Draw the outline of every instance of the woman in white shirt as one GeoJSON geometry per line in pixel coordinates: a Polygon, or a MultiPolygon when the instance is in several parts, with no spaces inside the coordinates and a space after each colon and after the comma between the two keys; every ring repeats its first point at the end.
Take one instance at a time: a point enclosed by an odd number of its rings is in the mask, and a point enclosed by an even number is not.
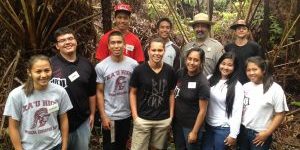
{"type": "Polygon", "coordinates": [[[280,85],[274,82],[272,76],[272,70],[270,64],[264,60],[260,57],[249,57],[246,62],[246,72],[247,76],[251,81],[243,85],[245,95],[244,102],[244,106],[242,120],[242,125],[240,134],[238,140],[238,145],[240,148],[240,150],[269,150],[272,140],[272,134],[278,127],[282,122],[284,118],[285,113],[288,109],[284,92],[280,85]]]}
{"type": "Polygon", "coordinates": [[[237,74],[237,62],[235,54],[231,52],[227,52],[222,55],[218,62],[215,70],[212,75],[208,76],[210,85],[210,99],[207,112],[206,121],[206,131],[204,137],[203,150],[223,150],[231,146],[235,145],[237,136],[239,132],[241,120],[243,104],[243,97],[244,99],[243,91],[241,83],[237,79],[238,75],[237,74]]]}

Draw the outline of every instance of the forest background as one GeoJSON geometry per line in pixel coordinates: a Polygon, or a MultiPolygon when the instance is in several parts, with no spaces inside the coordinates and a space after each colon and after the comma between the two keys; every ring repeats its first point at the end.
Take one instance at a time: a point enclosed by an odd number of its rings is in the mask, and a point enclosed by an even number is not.
{"type": "MultiPolygon", "coordinates": [[[[174,29],[171,38],[180,46],[193,39],[193,34],[192,29],[187,25],[194,15],[200,12],[207,13],[216,24],[212,28],[211,35],[225,45],[227,43],[232,41],[232,31],[228,28],[238,19],[246,19],[252,32],[252,38],[260,44],[267,52],[268,59],[274,64],[275,70],[274,76],[277,82],[282,85],[286,93],[290,110],[284,122],[274,135],[275,139],[271,149],[280,150],[285,149],[289,150],[294,149],[300,149],[300,54],[300,0],[122,0],[45,0],[41,1],[35,0],[0,0],[0,115],[1,124],[0,133],[0,150],[7,150],[12,149],[7,130],[7,120],[2,116],[7,96],[10,91],[24,82],[26,78],[25,63],[29,57],[35,54],[44,54],[51,56],[55,54],[56,50],[54,44],[53,32],[60,27],[69,27],[76,30],[79,44],[79,53],[90,59],[95,64],[95,49],[99,40],[102,35],[113,27],[113,6],[120,2],[125,2],[130,4],[133,8],[133,12],[131,22],[131,31],[138,35],[144,46],[148,39],[155,34],[155,23],[161,17],[168,17],[174,22],[174,29]]],[[[91,149],[99,149],[101,146],[101,140],[100,131],[97,126],[93,132],[93,137],[91,143],[91,149]]],[[[171,144],[169,149],[174,149],[171,144]]]]}

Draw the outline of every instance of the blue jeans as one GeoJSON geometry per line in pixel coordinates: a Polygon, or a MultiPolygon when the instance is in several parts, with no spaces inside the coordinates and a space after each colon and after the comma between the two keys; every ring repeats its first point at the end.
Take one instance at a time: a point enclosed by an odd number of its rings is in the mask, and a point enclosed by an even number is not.
{"type": "Polygon", "coordinates": [[[89,124],[89,119],[88,119],[80,125],[76,130],[70,133],[69,132],[68,146],[68,150],[89,150],[89,143],[91,134],[91,130],[89,124]]]}
{"type": "Polygon", "coordinates": [[[238,149],[241,150],[269,150],[272,142],[272,136],[269,136],[265,142],[263,146],[256,146],[252,141],[256,136],[256,135],[258,132],[254,130],[246,128],[242,125],[240,131],[240,133],[238,137],[238,149]]]}
{"type": "Polygon", "coordinates": [[[62,144],[61,143],[57,145],[50,150],[61,150],[62,148],[62,144]]]}
{"type": "Polygon", "coordinates": [[[192,129],[187,128],[183,127],[175,121],[173,123],[173,129],[174,141],[176,150],[200,150],[201,148],[201,143],[203,134],[202,131],[199,130],[198,134],[198,138],[196,143],[188,143],[188,134],[190,133],[192,129]]]}
{"type": "Polygon", "coordinates": [[[206,132],[204,132],[203,141],[203,150],[224,150],[228,148],[225,144],[224,141],[226,139],[230,132],[230,128],[228,127],[223,127],[217,126],[217,127],[206,124],[206,132]]]}

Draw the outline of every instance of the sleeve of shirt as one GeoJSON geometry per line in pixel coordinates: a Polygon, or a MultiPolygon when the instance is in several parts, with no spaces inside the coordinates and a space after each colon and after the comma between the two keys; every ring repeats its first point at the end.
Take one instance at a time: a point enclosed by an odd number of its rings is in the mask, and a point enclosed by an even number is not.
{"type": "Polygon", "coordinates": [[[258,56],[260,56],[264,59],[266,59],[266,54],[265,56],[266,52],[259,44],[258,46],[258,56]]]}
{"type": "Polygon", "coordinates": [[[141,43],[139,39],[137,38],[135,45],[135,53],[134,57],[136,57],[134,59],[138,62],[140,63],[144,61],[144,52],[143,52],[141,43]]]}
{"type": "Polygon", "coordinates": [[[130,84],[129,82],[130,87],[132,87],[137,88],[139,84],[138,79],[139,74],[138,71],[138,67],[136,67],[133,72],[130,79],[130,84]]]}
{"type": "Polygon", "coordinates": [[[229,52],[230,50],[229,49],[229,45],[227,45],[229,44],[225,45],[224,50],[225,52],[229,52]]]}
{"type": "Polygon", "coordinates": [[[6,103],[3,115],[6,116],[12,117],[12,119],[19,121],[21,120],[22,112],[21,113],[22,109],[22,99],[17,98],[16,93],[11,92],[8,97],[6,103]]]}
{"type": "Polygon", "coordinates": [[[198,89],[199,90],[198,94],[199,92],[199,99],[202,100],[209,100],[210,96],[210,87],[208,82],[205,76],[201,76],[201,80],[200,78],[199,83],[196,83],[200,85],[198,89]]]}
{"type": "MultiPolygon", "coordinates": [[[[289,111],[286,100],[286,97],[282,88],[278,85],[278,88],[275,89],[273,93],[274,93],[273,96],[272,100],[274,107],[275,112],[279,113],[280,112],[289,111]]],[[[275,84],[274,82],[273,84],[275,84]]]]}
{"type": "Polygon", "coordinates": [[[92,64],[90,62],[91,73],[89,79],[89,96],[94,96],[96,93],[96,78],[97,76],[94,68],[92,64]]]}
{"type": "Polygon", "coordinates": [[[104,78],[104,72],[103,71],[100,63],[98,63],[95,68],[96,75],[97,77],[96,78],[96,82],[99,83],[104,83],[105,79],[104,78]]]}
{"type": "Polygon", "coordinates": [[[229,136],[236,139],[239,133],[240,129],[242,114],[243,107],[243,103],[244,95],[243,86],[238,82],[235,87],[235,96],[232,111],[232,116],[229,118],[230,132],[229,136]]]}
{"type": "Polygon", "coordinates": [[[61,96],[61,100],[59,106],[59,115],[66,113],[67,111],[73,108],[71,101],[65,89],[62,88],[61,96]]]}
{"type": "Polygon", "coordinates": [[[217,50],[215,54],[215,58],[213,59],[215,59],[215,63],[217,63],[221,56],[222,56],[224,52],[224,48],[221,44],[219,45],[218,46],[217,50]]]}
{"type": "Polygon", "coordinates": [[[108,37],[106,33],[105,35],[103,35],[98,44],[98,46],[96,50],[96,59],[99,61],[104,59],[109,56],[108,45],[108,37]]]}

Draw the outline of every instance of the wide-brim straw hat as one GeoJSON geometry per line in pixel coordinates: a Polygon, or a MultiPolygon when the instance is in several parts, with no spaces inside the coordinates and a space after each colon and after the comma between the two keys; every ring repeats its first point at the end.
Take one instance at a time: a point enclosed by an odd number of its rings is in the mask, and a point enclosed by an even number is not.
{"type": "Polygon", "coordinates": [[[237,30],[235,29],[241,26],[243,26],[249,28],[249,27],[245,20],[237,20],[234,24],[230,26],[230,29],[237,30]]]}
{"type": "Polygon", "coordinates": [[[209,21],[209,19],[208,15],[203,13],[200,13],[196,15],[192,18],[194,19],[188,23],[190,26],[193,26],[198,23],[202,23],[210,25],[214,25],[216,23],[212,21],[209,21]]]}

